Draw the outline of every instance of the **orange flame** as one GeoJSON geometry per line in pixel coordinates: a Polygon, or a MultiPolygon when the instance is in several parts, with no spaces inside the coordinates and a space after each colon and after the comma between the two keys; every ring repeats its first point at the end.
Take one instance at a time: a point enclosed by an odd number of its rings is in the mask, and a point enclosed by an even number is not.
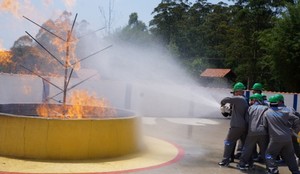
{"type": "MultiPolygon", "coordinates": [[[[72,32],[68,41],[66,41],[69,33],[72,26],[73,21],[70,20],[71,14],[72,13],[64,12],[58,19],[53,22],[49,21],[45,23],[46,28],[52,31],[59,36],[65,39],[66,40],[62,40],[62,39],[57,37],[53,37],[50,41],[52,45],[56,48],[57,52],[64,58],[64,60],[68,66],[74,63],[78,60],[76,56],[76,47],[78,40],[74,34],[72,32]],[[67,52],[68,50],[68,54],[67,56],[67,52]]],[[[76,63],[73,68],[77,70],[80,68],[80,63],[76,63]]]]}
{"type": "Polygon", "coordinates": [[[12,63],[12,59],[13,55],[12,54],[10,51],[4,51],[0,50],[0,64],[6,66],[12,63]]]}
{"type": "Polygon", "coordinates": [[[1,10],[12,13],[13,15],[18,16],[19,16],[20,5],[18,1],[16,0],[3,0],[0,5],[0,10],[1,10]]]}
{"type": "Polygon", "coordinates": [[[37,112],[39,116],[44,117],[68,118],[75,118],[79,119],[84,118],[93,118],[110,117],[114,117],[116,112],[113,108],[109,108],[109,104],[106,100],[102,99],[100,99],[100,100],[93,96],[89,95],[87,91],[74,91],[69,99],[68,103],[69,103],[64,109],[62,105],[53,105],[47,104],[41,105],[37,108],[37,112]]]}

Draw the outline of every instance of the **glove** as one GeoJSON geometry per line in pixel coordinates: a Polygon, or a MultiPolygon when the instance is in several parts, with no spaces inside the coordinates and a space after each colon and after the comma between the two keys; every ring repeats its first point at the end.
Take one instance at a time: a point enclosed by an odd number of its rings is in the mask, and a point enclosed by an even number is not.
{"type": "Polygon", "coordinates": [[[221,106],[220,108],[221,114],[225,117],[231,116],[231,107],[229,103],[225,103],[227,104],[221,106]]]}

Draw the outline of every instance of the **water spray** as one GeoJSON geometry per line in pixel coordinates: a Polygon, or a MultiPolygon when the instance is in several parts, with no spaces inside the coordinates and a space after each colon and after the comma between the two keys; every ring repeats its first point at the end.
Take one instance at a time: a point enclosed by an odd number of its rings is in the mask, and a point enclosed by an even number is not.
{"type": "MultiPolygon", "coordinates": [[[[71,40],[74,28],[77,17],[77,12],[73,21],[71,29],[67,32],[67,38],[65,39],[62,37],[52,32],[46,28],[38,24],[32,20],[27,17],[23,16],[26,19],[56,37],[65,42],[66,42],[66,52],[64,64],[53,54],[36,39],[26,31],[25,31],[28,36],[30,37],[37,43],[53,58],[64,68],[64,84],[62,89],[37,73],[34,72],[22,65],[19,65],[23,68],[29,71],[35,75],[41,78],[53,86],[59,89],[62,92],[60,92],[53,96],[48,98],[47,100],[52,99],[57,96],[63,93],[63,98],[62,102],[63,106],[63,115],[65,116],[66,112],[67,92],[82,83],[91,78],[95,76],[96,75],[93,75],[85,79],[69,88],[69,84],[76,65],[78,63],[95,55],[113,46],[111,45],[110,45],[86,57],[78,60],[72,63],[71,64],[70,55],[70,43],[73,41],[71,40]]],[[[86,36],[90,34],[101,30],[105,28],[104,27],[93,32],[92,32],[77,38],[81,38],[86,36]]]]}

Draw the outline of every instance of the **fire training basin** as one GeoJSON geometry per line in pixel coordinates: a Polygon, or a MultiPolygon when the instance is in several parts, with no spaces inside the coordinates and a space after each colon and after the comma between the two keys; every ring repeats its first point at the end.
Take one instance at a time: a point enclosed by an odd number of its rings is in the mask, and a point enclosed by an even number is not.
{"type": "Polygon", "coordinates": [[[37,117],[35,109],[40,104],[0,104],[0,156],[4,156],[11,157],[29,159],[58,160],[73,160],[96,159],[101,159],[105,158],[118,157],[138,152],[141,148],[139,124],[140,119],[128,111],[116,109],[116,117],[92,118],[75,119],[57,118],[49,118],[37,117]]]}

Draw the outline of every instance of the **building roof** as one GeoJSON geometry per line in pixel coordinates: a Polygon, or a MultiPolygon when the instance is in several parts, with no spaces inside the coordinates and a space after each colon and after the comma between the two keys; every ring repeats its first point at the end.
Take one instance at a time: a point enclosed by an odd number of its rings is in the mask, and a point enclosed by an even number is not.
{"type": "Polygon", "coordinates": [[[211,69],[209,68],[207,69],[200,74],[201,77],[224,77],[231,72],[231,69],[211,69]]]}

